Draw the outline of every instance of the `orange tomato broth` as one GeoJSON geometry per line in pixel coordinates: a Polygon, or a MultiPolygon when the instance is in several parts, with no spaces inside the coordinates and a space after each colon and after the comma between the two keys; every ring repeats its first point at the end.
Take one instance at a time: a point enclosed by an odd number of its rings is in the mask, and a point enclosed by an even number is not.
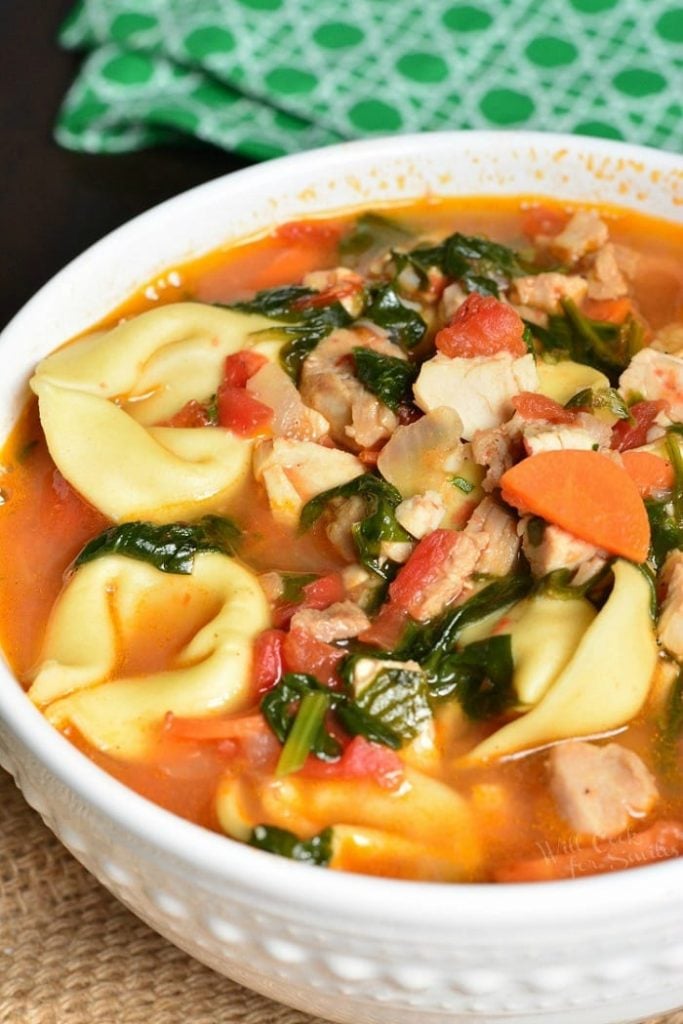
{"type": "MultiPolygon", "coordinates": [[[[0,642],[17,677],[27,686],[40,657],[41,641],[50,610],[63,587],[65,571],[84,544],[111,524],[77,495],[51,462],[41,431],[35,398],[30,398],[3,450],[2,506],[0,512],[0,642]]],[[[356,210],[338,215],[234,243],[154,277],[94,327],[102,328],[165,303],[186,300],[230,302],[250,297],[257,290],[298,282],[307,272],[336,265],[339,236],[362,211],[356,210]]],[[[543,751],[495,765],[464,769],[448,765],[492,730],[491,723],[470,723],[465,736],[449,728],[447,714],[439,727],[445,750],[440,776],[471,800],[487,843],[487,866],[522,857],[554,856],[574,849],[574,836],[557,815],[544,783],[543,751]]],[[[65,734],[94,761],[137,792],[185,818],[218,831],[213,802],[217,782],[228,766],[235,768],[246,756],[233,741],[214,743],[161,737],[153,754],[144,763],[126,763],[91,748],[72,728],[65,734]]],[[[683,227],[618,208],[601,206],[599,211],[608,220],[612,239],[635,248],[646,257],[642,276],[635,289],[636,302],[653,330],[683,316],[683,227]]],[[[524,210],[537,204],[559,211],[573,209],[572,204],[555,204],[542,197],[428,199],[416,203],[378,204],[372,208],[419,232],[484,234],[513,246],[529,247],[522,229],[524,210]]],[[[252,483],[226,510],[239,523],[248,523],[251,532],[240,549],[240,557],[255,571],[270,569],[324,572],[341,565],[338,556],[316,535],[298,538],[273,522],[263,493],[252,483]]],[[[182,609],[171,617],[148,614],[141,632],[148,642],[127,653],[127,668],[159,670],[187,638],[188,623],[182,626],[182,609]]],[[[656,729],[656,714],[647,711],[619,733],[619,741],[635,750],[652,767],[651,748],[656,729]]],[[[667,788],[658,807],[658,816],[683,818],[683,796],[667,788]]],[[[362,863],[363,872],[384,873],[382,865],[362,863]]]]}

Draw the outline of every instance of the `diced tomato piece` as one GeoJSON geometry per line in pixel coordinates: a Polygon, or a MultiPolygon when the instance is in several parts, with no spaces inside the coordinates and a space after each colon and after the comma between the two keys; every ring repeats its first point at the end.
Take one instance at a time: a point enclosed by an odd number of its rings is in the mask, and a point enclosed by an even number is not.
{"type": "Polygon", "coordinates": [[[259,697],[278,683],[283,673],[283,648],[286,635],[284,631],[277,629],[269,629],[261,633],[254,641],[252,667],[252,679],[255,692],[259,697]]]}
{"type": "Polygon", "coordinates": [[[302,607],[322,610],[335,603],[343,601],[346,595],[344,584],[340,573],[334,572],[318,578],[305,585],[302,590],[303,596],[302,607]]]}
{"type": "Polygon", "coordinates": [[[318,245],[322,243],[337,243],[340,237],[342,229],[341,224],[311,220],[309,221],[297,221],[289,222],[279,226],[274,232],[275,237],[292,243],[318,245]]]}
{"type": "Polygon", "coordinates": [[[218,415],[220,425],[243,437],[251,437],[270,433],[270,425],[273,415],[273,409],[256,399],[246,390],[225,383],[220,385],[217,395],[218,415]]]}
{"type": "Polygon", "coordinates": [[[177,412],[162,425],[178,428],[199,428],[213,425],[212,424],[207,411],[206,406],[193,399],[189,401],[177,412]]]}
{"type": "Polygon", "coordinates": [[[283,646],[283,654],[284,664],[288,672],[304,673],[312,675],[320,682],[325,685],[330,685],[336,682],[336,668],[339,662],[345,655],[345,651],[332,645],[316,639],[304,630],[294,628],[287,634],[283,646]]]}
{"type": "Polygon", "coordinates": [[[391,600],[384,604],[370,626],[360,634],[358,638],[361,642],[373,645],[385,650],[394,650],[400,642],[408,623],[408,615],[405,609],[391,600]]]}
{"type": "Polygon", "coordinates": [[[277,606],[273,612],[274,624],[278,627],[283,627],[288,623],[294,613],[300,609],[307,608],[322,610],[337,602],[343,601],[347,595],[340,573],[331,573],[312,581],[302,588],[300,601],[294,603],[290,602],[277,606]]]}
{"type": "Polygon", "coordinates": [[[521,228],[524,235],[528,238],[533,239],[537,236],[554,236],[560,233],[569,221],[570,215],[562,209],[539,204],[526,208],[521,215],[521,228]]]}
{"type": "Polygon", "coordinates": [[[245,349],[228,355],[225,361],[224,382],[232,387],[241,388],[245,387],[248,380],[264,365],[269,361],[265,356],[252,350],[245,349]]]}
{"type": "Polygon", "coordinates": [[[523,339],[524,324],[518,313],[510,306],[491,296],[483,296],[473,292],[458,309],[449,323],[437,333],[435,341],[438,350],[449,357],[462,357],[491,356],[504,351],[517,357],[524,356],[528,350],[523,339]]]}
{"type": "Polygon", "coordinates": [[[562,405],[551,398],[539,393],[529,392],[522,392],[511,399],[511,404],[523,419],[530,420],[542,420],[554,424],[562,424],[573,423],[576,415],[570,410],[565,409],[562,405]]]}
{"type": "Polygon", "coordinates": [[[615,424],[612,430],[612,439],[611,448],[618,451],[625,451],[632,448],[639,447],[647,443],[647,435],[658,413],[667,408],[667,404],[664,400],[638,402],[631,406],[629,410],[634,423],[625,420],[621,420],[615,424]]]}
{"type": "Polygon", "coordinates": [[[605,321],[621,325],[633,311],[632,301],[627,297],[600,300],[590,299],[585,299],[581,311],[589,318],[600,321],[605,321]]]}
{"type": "Polygon", "coordinates": [[[404,766],[397,753],[386,746],[369,741],[361,736],[356,736],[350,742],[338,762],[326,763],[309,756],[301,773],[304,777],[343,780],[362,779],[371,780],[386,789],[396,789],[401,783],[404,773],[404,766]]]}
{"type": "Polygon", "coordinates": [[[425,594],[442,572],[444,562],[448,557],[457,543],[458,535],[456,531],[445,529],[438,529],[420,540],[405,564],[389,587],[390,599],[410,614],[421,602],[425,594]]]}

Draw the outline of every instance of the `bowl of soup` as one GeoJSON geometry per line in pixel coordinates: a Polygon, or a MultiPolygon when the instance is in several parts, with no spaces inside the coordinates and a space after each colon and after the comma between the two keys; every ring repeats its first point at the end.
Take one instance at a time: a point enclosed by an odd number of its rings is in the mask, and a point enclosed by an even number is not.
{"type": "Polygon", "coordinates": [[[204,963],[273,998],[334,1021],[568,1020],[608,1024],[675,1008],[683,1002],[683,321],[683,174],[673,155],[589,139],[524,134],[445,133],[348,144],[277,161],[222,178],[165,203],[105,238],[48,283],[3,332],[0,635],[5,661],[0,689],[0,758],[34,808],[81,862],[143,920],[204,963]]]}

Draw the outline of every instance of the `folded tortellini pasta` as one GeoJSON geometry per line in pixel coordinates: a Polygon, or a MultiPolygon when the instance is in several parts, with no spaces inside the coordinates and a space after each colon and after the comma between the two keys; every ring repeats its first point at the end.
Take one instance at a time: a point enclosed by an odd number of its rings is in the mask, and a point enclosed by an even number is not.
{"type": "Polygon", "coordinates": [[[327,827],[333,828],[331,865],[347,870],[366,870],[381,862],[384,874],[444,881],[474,880],[481,865],[481,850],[473,814],[466,800],[446,784],[410,767],[406,767],[403,780],[397,789],[389,790],[368,779],[308,779],[297,776],[253,780],[226,775],[219,786],[216,801],[218,819],[225,832],[234,838],[247,840],[256,824],[265,823],[290,830],[301,836],[312,835],[327,827]]]}
{"type": "Polygon", "coordinates": [[[570,738],[600,734],[622,726],[637,714],[647,699],[657,660],[657,649],[650,611],[651,588],[643,573],[631,563],[619,559],[614,566],[614,587],[605,605],[585,630],[572,657],[536,706],[528,712],[495,732],[474,749],[467,759],[475,761],[489,760],[570,738]]]}
{"type": "Polygon", "coordinates": [[[97,749],[127,760],[146,756],[168,712],[183,716],[202,716],[242,710],[249,701],[252,641],[270,622],[266,599],[255,576],[226,555],[216,552],[197,552],[191,575],[164,573],[149,564],[119,555],[107,555],[78,567],[52,610],[39,668],[28,694],[58,729],[72,724],[97,749]],[[167,669],[154,672],[155,633],[165,629],[176,648],[167,669]]]}
{"type": "Polygon", "coordinates": [[[47,357],[38,366],[30,384],[39,401],[39,411],[50,454],[63,476],[94,506],[116,522],[140,519],[161,523],[195,517],[218,508],[243,482],[249,472],[252,442],[218,427],[186,429],[158,426],[168,420],[191,399],[205,401],[216,391],[221,381],[226,355],[244,348],[254,348],[269,358],[275,358],[280,344],[259,333],[277,326],[276,322],[260,316],[193,303],[178,303],[148,311],[107,331],[87,336],[47,357]]]}

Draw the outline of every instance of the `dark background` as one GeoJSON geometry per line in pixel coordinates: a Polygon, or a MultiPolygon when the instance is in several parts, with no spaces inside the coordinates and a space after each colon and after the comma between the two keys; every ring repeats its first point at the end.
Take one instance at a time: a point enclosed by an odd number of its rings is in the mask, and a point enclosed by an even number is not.
{"type": "Polygon", "coordinates": [[[246,165],[247,161],[209,146],[193,142],[122,155],[98,156],[73,153],[60,149],[52,138],[52,128],[62,99],[76,74],[80,57],[60,50],[55,42],[59,24],[72,5],[70,0],[0,0],[0,234],[4,251],[0,266],[0,328],[57,270],[106,233],[150,207],[190,187],[246,165]]]}

